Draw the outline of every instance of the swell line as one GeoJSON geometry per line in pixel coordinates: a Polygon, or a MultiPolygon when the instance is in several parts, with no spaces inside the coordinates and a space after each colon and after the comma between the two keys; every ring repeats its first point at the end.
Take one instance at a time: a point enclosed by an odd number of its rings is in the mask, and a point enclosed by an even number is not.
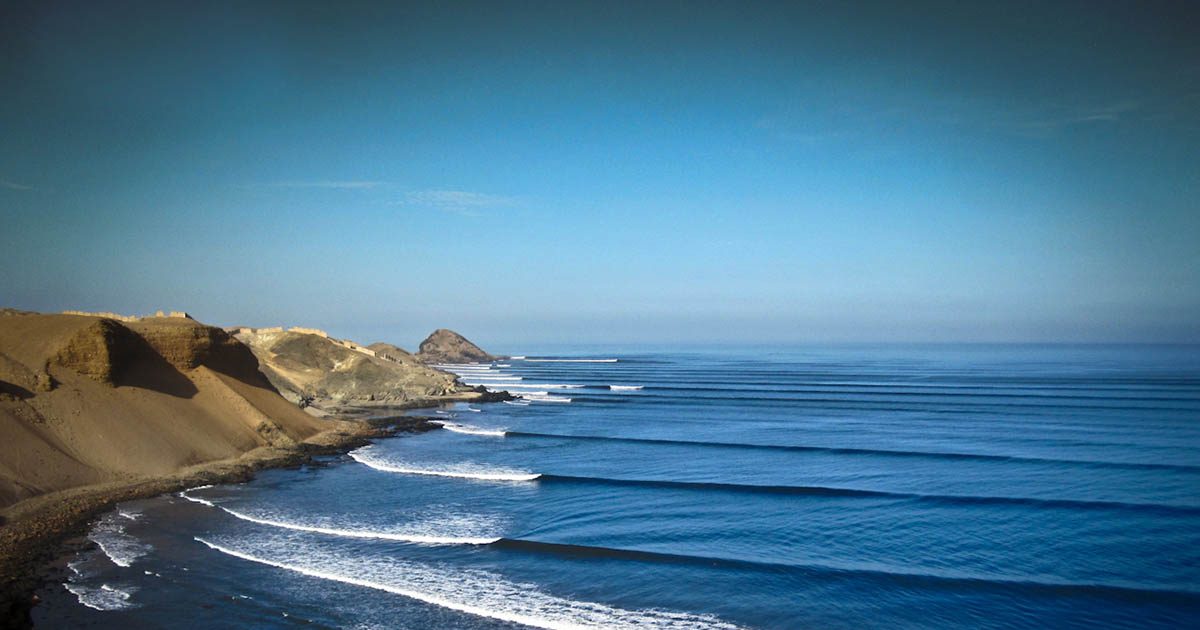
{"type": "Polygon", "coordinates": [[[1200,515],[1200,507],[1183,506],[1179,505],[1060,499],[1044,499],[1021,497],[922,494],[817,486],[763,485],[665,480],[627,479],[546,474],[542,474],[537,480],[542,483],[573,483],[734,492],[807,496],[906,500],[949,505],[1006,505],[1033,506],[1047,508],[1129,510],[1143,512],[1160,512],[1184,515],[1200,515]]]}
{"type": "Polygon", "coordinates": [[[827,575],[864,576],[898,582],[952,584],[964,587],[1030,589],[1049,592],[1058,595],[1081,595],[1118,596],[1127,598],[1200,599],[1200,593],[1190,591],[1127,585],[1071,583],[975,576],[953,575],[901,571],[897,572],[853,567],[840,567],[821,564],[799,564],[605,547],[597,546],[546,542],[517,538],[503,538],[488,546],[494,548],[577,557],[691,565],[726,567],[735,569],[780,572],[792,572],[807,576],[827,575]]]}
{"type": "Polygon", "coordinates": [[[538,432],[506,431],[503,436],[539,439],[561,439],[587,441],[607,441],[640,444],[656,444],[719,448],[764,450],[900,457],[914,457],[942,459],[1028,463],[1062,464],[1109,468],[1167,470],[1179,472],[1200,472],[1200,466],[1178,464],[1110,462],[1091,460],[1076,460],[950,452],[912,451],[842,447],[829,447],[798,445],[774,445],[647,438],[555,434],[538,432]]]}

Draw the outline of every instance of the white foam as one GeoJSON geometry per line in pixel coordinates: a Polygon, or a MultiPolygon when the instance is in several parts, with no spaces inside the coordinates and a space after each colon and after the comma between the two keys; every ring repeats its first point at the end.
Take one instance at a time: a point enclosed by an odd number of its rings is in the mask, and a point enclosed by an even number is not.
{"type": "Polygon", "coordinates": [[[584,387],[584,385],[578,384],[529,383],[497,384],[466,382],[470,385],[480,385],[496,387],[505,387],[531,389],[575,389],[584,387]]]}
{"type": "Polygon", "coordinates": [[[529,406],[528,402],[515,401],[511,401],[505,400],[507,401],[501,401],[507,404],[517,406],[529,406]]]}
{"type": "Polygon", "coordinates": [[[449,422],[435,422],[449,431],[465,434],[486,436],[499,437],[504,437],[507,433],[502,429],[487,429],[480,427],[449,422]]]}
{"type": "MultiPolygon", "coordinates": [[[[217,507],[213,502],[200,498],[191,496],[187,493],[191,490],[178,493],[178,496],[189,501],[211,507],[217,507]]],[[[212,486],[204,486],[206,487],[197,488],[191,489],[194,490],[212,486]]]]}
{"type": "Polygon", "coordinates": [[[107,611],[127,609],[136,607],[136,604],[129,601],[131,594],[137,590],[132,587],[118,588],[105,584],[95,588],[80,584],[67,582],[62,585],[77,598],[80,604],[99,611],[107,611]]]}
{"type": "Polygon", "coordinates": [[[414,466],[406,463],[384,460],[372,455],[372,447],[368,446],[349,453],[350,457],[362,464],[380,471],[407,474],[435,476],[492,481],[533,481],[542,475],[536,473],[500,468],[490,468],[468,463],[436,468],[414,466]]]}
{"type": "Polygon", "coordinates": [[[506,368],[511,367],[511,364],[494,364],[493,367],[498,368],[506,368]]]}
{"type": "Polygon", "coordinates": [[[727,630],[737,628],[712,616],[656,610],[627,610],[591,602],[572,600],[543,593],[534,585],[510,582],[491,572],[476,570],[456,570],[385,558],[346,556],[314,546],[299,546],[288,540],[262,539],[247,543],[213,542],[197,537],[196,541],[214,550],[240,559],[290,571],[314,578],[344,583],[394,594],[455,611],[532,627],[553,630],[608,628],[642,628],[670,630],[709,628],[727,630]]]}
{"type": "Polygon", "coordinates": [[[627,391],[642,390],[644,386],[640,385],[633,386],[625,385],[609,385],[610,390],[615,391],[627,391]]]}
{"type": "Polygon", "coordinates": [[[453,369],[474,370],[486,370],[491,369],[492,365],[474,364],[433,364],[433,367],[440,369],[455,370],[453,369]]]}
{"type": "Polygon", "coordinates": [[[562,363],[615,363],[619,360],[615,358],[609,359],[524,359],[528,362],[539,362],[562,363]]]}
{"type": "Polygon", "coordinates": [[[142,515],[140,511],[129,509],[118,509],[117,512],[118,515],[129,520],[135,521],[140,519],[142,515]]]}
{"type": "Polygon", "coordinates": [[[477,413],[483,412],[481,411],[483,410],[470,407],[465,407],[466,411],[477,413]]]}
{"type": "Polygon", "coordinates": [[[516,360],[526,360],[526,356],[513,356],[509,359],[516,360]]]}
{"type": "Polygon", "coordinates": [[[486,545],[499,541],[500,537],[459,537],[399,531],[375,531],[356,529],[335,528],[255,516],[224,507],[219,508],[239,519],[262,525],[298,531],[304,531],[342,537],[387,540],[434,545],[486,545]]]}
{"type": "Polygon", "coordinates": [[[122,567],[128,567],[139,558],[147,554],[152,548],[148,545],[142,543],[126,532],[118,514],[114,512],[105,515],[100,519],[88,534],[88,538],[97,544],[103,553],[116,565],[122,567]]]}
{"type": "Polygon", "coordinates": [[[568,403],[573,402],[571,398],[567,397],[544,395],[531,395],[521,394],[521,398],[527,400],[535,402],[558,403],[568,403]]]}

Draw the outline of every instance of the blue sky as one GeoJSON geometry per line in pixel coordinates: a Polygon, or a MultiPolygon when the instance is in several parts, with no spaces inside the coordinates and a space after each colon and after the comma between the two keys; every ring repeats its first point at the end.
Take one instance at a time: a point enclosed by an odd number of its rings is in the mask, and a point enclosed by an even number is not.
{"type": "Polygon", "coordinates": [[[216,325],[309,325],[366,342],[383,339],[410,346],[435,327],[452,327],[483,343],[854,341],[1200,341],[1200,12],[1188,3],[812,3],[440,3],[382,7],[367,3],[50,3],[0,2],[0,304],[35,310],[77,308],[139,313],[178,307],[216,325]]]}

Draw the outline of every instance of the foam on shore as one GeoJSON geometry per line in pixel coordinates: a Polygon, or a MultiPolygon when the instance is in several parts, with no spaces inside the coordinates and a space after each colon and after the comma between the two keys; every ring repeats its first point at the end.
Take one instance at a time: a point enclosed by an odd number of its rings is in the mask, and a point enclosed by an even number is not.
{"type": "Polygon", "coordinates": [[[137,590],[132,587],[117,588],[108,584],[103,584],[99,587],[92,587],[77,583],[69,582],[63,584],[64,588],[75,596],[81,605],[100,611],[108,611],[128,609],[138,607],[130,600],[131,594],[137,590]]]}
{"type": "Polygon", "coordinates": [[[122,516],[116,512],[111,512],[102,517],[91,530],[88,535],[89,539],[96,543],[102,552],[116,565],[122,567],[128,567],[139,558],[147,554],[152,548],[127,533],[122,522],[122,516]]]}

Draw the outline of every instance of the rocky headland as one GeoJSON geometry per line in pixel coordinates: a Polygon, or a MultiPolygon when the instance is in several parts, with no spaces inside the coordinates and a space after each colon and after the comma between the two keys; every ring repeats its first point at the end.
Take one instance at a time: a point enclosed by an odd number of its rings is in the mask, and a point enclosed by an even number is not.
{"type": "MultiPolygon", "coordinates": [[[[305,407],[313,414],[353,415],[381,408],[412,408],[440,402],[481,402],[497,398],[479,389],[461,384],[455,375],[429,366],[420,355],[414,355],[393,344],[378,342],[365,346],[351,341],[334,338],[320,330],[294,328],[286,330],[279,328],[259,329],[233,328],[235,338],[247,345],[258,359],[261,371],[284,397],[305,407]]],[[[465,344],[478,348],[464,339],[465,344]]]]}

